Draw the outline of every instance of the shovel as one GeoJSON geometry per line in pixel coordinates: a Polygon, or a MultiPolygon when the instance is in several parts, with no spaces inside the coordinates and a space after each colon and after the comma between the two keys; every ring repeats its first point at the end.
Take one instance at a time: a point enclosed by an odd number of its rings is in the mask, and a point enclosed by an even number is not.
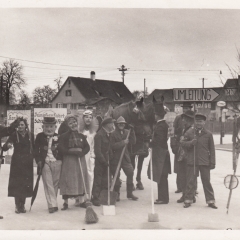
{"type": "MultiPolygon", "coordinates": [[[[114,205],[116,204],[116,200],[118,196],[118,193],[114,191],[113,192],[115,184],[121,165],[122,161],[127,145],[125,145],[121,153],[120,160],[119,160],[117,168],[114,176],[113,181],[111,185],[110,191],[110,195],[108,192],[108,190],[102,190],[100,194],[100,201],[102,205],[104,205],[106,204],[108,200],[108,196],[110,196],[110,205],[114,205]]],[[[128,139],[130,134],[131,129],[129,131],[126,139],[128,139]]],[[[109,171],[109,166],[108,169],[109,171]]]]}

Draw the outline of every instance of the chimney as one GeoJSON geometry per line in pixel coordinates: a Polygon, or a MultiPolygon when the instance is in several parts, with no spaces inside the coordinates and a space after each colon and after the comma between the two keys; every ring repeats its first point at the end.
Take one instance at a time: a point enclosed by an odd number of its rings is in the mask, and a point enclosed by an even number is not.
{"type": "Polygon", "coordinates": [[[94,82],[95,80],[95,73],[96,72],[92,71],[90,73],[90,77],[94,82]]]}

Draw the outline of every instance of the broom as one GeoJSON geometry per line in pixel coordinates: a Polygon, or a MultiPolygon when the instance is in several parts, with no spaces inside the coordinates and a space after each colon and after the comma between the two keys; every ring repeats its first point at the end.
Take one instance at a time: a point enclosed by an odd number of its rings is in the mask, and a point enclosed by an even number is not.
{"type": "Polygon", "coordinates": [[[84,188],[86,195],[86,205],[87,205],[85,217],[85,221],[87,224],[96,223],[98,222],[98,217],[96,213],[94,211],[87,192],[85,181],[83,173],[83,171],[80,158],[78,158],[79,162],[80,169],[82,176],[84,188]]]}

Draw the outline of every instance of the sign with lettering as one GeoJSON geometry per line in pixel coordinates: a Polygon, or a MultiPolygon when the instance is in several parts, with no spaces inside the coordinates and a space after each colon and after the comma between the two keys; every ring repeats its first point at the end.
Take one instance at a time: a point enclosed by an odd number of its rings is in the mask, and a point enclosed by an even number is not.
{"type": "Polygon", "coordinates": [[[205,101],[213,101],[219,94],[215,91],[212,89],[206,88],[196,89],[192,88],[194,89],[173,89],[174,102],[175,101],[183,102],[188,101],[194,102],[205,101]]]}
{"type": "Polygon", "coordinates": [[[13,121],[19,117],[22,118],[26,119],[30,130],[31,128],[31,110],[7,110],[7,126],[9,126],[13,121]]]}
{"type": "Polygon", "coordinates": [[[56,124],[57,126],[56,132],[58,132],[58,129],[63,121],[67,114],[67,108],[34,108],[34,133],[35,137],[38,133],[42,132],[42,124],[44,117],[55,117],[55,118],[57,122],[56,124]]]}

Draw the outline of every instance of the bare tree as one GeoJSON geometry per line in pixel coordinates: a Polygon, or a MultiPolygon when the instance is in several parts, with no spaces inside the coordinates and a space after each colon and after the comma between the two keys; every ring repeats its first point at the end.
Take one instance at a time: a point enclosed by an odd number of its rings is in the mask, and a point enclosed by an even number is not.
{"type": "Polygon", "coordinates": [[[56,90],[51,88],[49,85],[46,85],[42,87],[43,88],[39,87],[35,88],[33,92],[33,103],[39,105],[41,105],[50,104],[52,99],[56,94],[57,92],[56,90]]]}
{"type": "Polygon", "coordinates": [[[22,105],[20,106],[24,109],[31,104],[31,99],[28,93],[23,90],[20,92],[20,99],[18,103],[20,105],[22,105]]]}
{"type": "Polygon", "coordinates": [[[26,86],[26,81],[23,77],[23,69],[22,65],[13,59],[10,59],[3,62],[2,65],[1,69],[0,69],[3,81],[5,81],[5,85],[4,94],[5,92],[6,105],[9,106],[10,102],[10,98],[11,92],[13,89],[15,87],[19,89],[21,89],[25,84],[26,86]]]}
{"type": "Polygon", "coordinates": [[[61,74],[58,75],[60,76],[53,81],[56,83],[57,91],[59,91],[62,85],[62,81],[60,80],[64,77],[61,76],[61,74]]]}

